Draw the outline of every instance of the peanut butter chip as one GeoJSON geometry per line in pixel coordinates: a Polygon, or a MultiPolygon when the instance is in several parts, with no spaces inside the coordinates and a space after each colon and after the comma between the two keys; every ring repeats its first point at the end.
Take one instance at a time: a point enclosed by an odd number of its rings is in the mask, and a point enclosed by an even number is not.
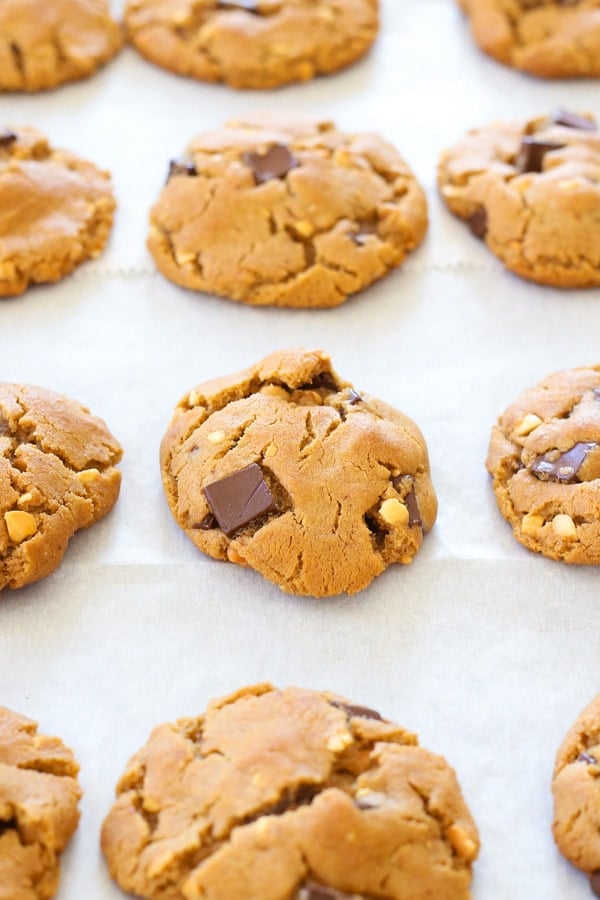
{"type": "Polygon", "coordinates": [[[468,835],[462,827],[456,824],[452,824],[448,830],[448,838],[458,855],[469,861],[475,859],[477,852],[477,845],[468,835]]]}
{"type": "Polygon", "coordinates": [[[5,513],[4,517],[10,540],[16,543],[20,543],[35,534],[37,530],[36,519],[32,514],[25,511],[14,510],[5,513]]]}
{"type": "Polygon", "coordinates": [[[392,498],[384,501],[380,506],[379,511],[384,521],[394,526],[401,526],[408,525],[409,519],[409,511],[406,505],[397,499],[392,498]]]}
{"type": "Polygon", "coordinates": [[[573,520],[568,514],[558,514],[552,520],[552,526],[554,530],[558,535],[566,540],[577,540],[577,530],[573,520]]]}
{"type": "Polygon", "coordinates": [[[545,521],[543,516],[535,514],[528,514],[523,517],[521,528],[522,533],[528,536],[535,536],[539,530],[543,527],[545,521]]]}
{"type": "Polygon", "coordinates": [[[78,472],[76,476],[82,484],[88,484],[94,481],[100,477],[100,471],[96,468],[91,468],[78,472]]]}
{"type": "Polygon", "coordinates": [[[528,413],[524,417],[518,424],[515,429],[515,433],[519,436],[527,436],[543,423],[540,417],[534,414],[528,413]]]}

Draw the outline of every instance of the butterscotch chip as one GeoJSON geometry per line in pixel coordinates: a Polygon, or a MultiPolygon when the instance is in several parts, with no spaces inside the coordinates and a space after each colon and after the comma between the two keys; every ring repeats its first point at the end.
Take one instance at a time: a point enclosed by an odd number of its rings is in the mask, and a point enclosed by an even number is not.
{"type": "Polygon", "coordinates": [[[469,17],[474,39],[483,51],[502,63],[543,78],[600,77],[600,6],[597,0],[519,0],[515,2],[504,0],[456,0],[469,17]]]}
{"type": "Polygon", "coordinates": [[[0,91],[39,91],[90,76],[119,50],[122,42],[120,28],[111,18],[108,0],[13,0],[3,0],[0,4],[0,91]]]}
{"type": "Polygon", "coordinates": [[[493,477],[493,486],[499,508],[512,527],[515,537],[526,547],[552,559],[579,564],[600,564],[600,365],[551,374],[535,387],[524,392],[501,416],[492,431],[486,466],[493,477]],[[541,422],[531,431],[519,427],[526,413],[537,417],[541,422]]]}
{"type": "Polygon", "coordinates": [[[161,446],[161,464],[164,488],[175,520],[200,550],[217,559],[241,560],[287,592],[319,597],[360,591],[391,564],[412,561],[436,518],[437,503],[430,476],[426,445],[420,431],[410,419],[381,401],[355,390],[334,372],[329,358],[324,352],[298,349],[276,352],[243,372],[195,387],[199,405],[189,409],[189,391],[176,409],[161,446]],[[216,445],[211,437],[218,430],[224,438],[216,445]]]}
{"type": "Polygon", "coordinates": [[[560,851],[571,863],[589,875],[593,893],[598,897],[600,864],[600,694],[583,711],[569,731],[557,753],[552,783],[554,803],[553,835],[560,851]]]}
{"type": "Polygon", "coordinates": [[[397,267],[423,239],[427,225],[426,197],[410,169],[392,146],[374,134],[341,134],[331,122],[295,116],[259,115],[228,123],[223,129],[196,137],[186,150],[185,163],[177,163],[151,212],[148,246],[161,272],[175,283],[194,290],[208,292],[250,304],[298,307],[334,307],[397,267]],[[344,163],[340,164],[340,150],[344,151],[344,163]]]}
{"type": "Polygon", "coordinates": [[[0,297],[21,294],[31,283],[52,282],[61,279],[81,263],[100,254],[106,243],[111,229],[115,206],[109,174],[65,150],[53,149],[41,133],[31,128],[24,127],[4,131],[13,138],[3,141],[0,134],[0,297]]]}
{"type": "Polygon", "coordinates": [[[442,154],[438,168],[438,184],[442,197],[451,211],[468,224],[472,231],[511,271],[528,280],[557,287],[580,288],[600,285],[600,132],[593,117],[558,110],[550,116],[508,123],[497,122],[471,131],[453,147],[442,154]]]}
{"type": "Polygon", "coordinates": [[[5,900],[46,900],[54,895],[58,888],[59,872],[59,857],[77,826],[79,817],[78,804],[81,794],[77,780],[78,766],[71,752],[58,738],[37,734],[37,723],[0,706],[0,899],[5,900]]]}
{"type": "Polygon", "coordinates": [[[353,63],[365,54],[375,39],[378,29],[378,0],[235,0],[129,0],[125,12],[125,21],[130,41],[145,58],[173,72],[210,82],[223,82],[235,88],[273,88],[292,82],[305,81],[319,75],[332,73],[353,63]]]}
{"type": "Polygon", "coordinates": [[[117,798],[102,827],[102,847],[112,876],[124,890],[148,900],[164,897],[221,900],[371,900],[384,896],[390,900],[469,899],[472,867],[479,848],[478,834],[452,769],[444,759],[418,746],[416,737],[366,707],[356,707],[336,695],[297,688],[279,689],[260,684],[210,704],[206,714],[157,727],[146,744],[130,761],[117,787],[117,798]]]}
{"type": "Polygon", "coordinates": [[[5,587],[17,588],[38,580],[53,571],[61,561],[69,540],[76,531],[92,524],[110,511],[119,496],[120,474],[115,467],[121,456],[121,448],[102,421],[77,402],[43,388],[0,383],[0,590],[5,587]]]}

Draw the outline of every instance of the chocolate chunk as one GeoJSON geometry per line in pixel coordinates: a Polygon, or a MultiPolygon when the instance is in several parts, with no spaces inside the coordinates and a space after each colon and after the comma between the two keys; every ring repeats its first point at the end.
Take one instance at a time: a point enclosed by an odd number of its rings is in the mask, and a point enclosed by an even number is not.
{"type": "Polygon", "coordinates": [[[348,403],[350,405],[354,405],[362,401],[361,395],[352,388],[351,388],[349,392],[348,403]]]}
{"type": "Polygon", "coordinates": [[[327,372],[322,372],[315,376],[311,382],[301,385],[300,390],[315,390],[324,389],[328,391],[335,392],[339,392],[339,387],[331,373],[327,372]]]}
{"type": "Polygon", "coordinates": [[[376,711],[366,707],[355,705],[345,704],[339,701],[331,701],[330,705],[345,711],[349,717],[359,717],[384,721],[379,713],[376,711]]]}
{"type": "Polygon", "coordinates": [[[586,752],[582,752],[577,758],[577,762],[581,762],[590,765],[598,765],[598,760],[590,754],[586,752]]]}
{"type": "Polygon", "coordinates": [[[553,114],[552,121],[556,124],[575,129],[589,131],[593,132],[598,130],[598,126],[595,120],[564,109],[558,109],[553,114]]]}
{"type": "Polygon", "coordinates": [[[362,895],[354,894],[348,894],[337,890],[333,888],[313,883],[308,883],[300,888],[296,896],[296,900],[344,900],[344,898],[352,898],[352,900],[360,900],[362,895]]]}
{"type": "Polygon", "coordinates": [[[596,897],[600,897],[600,870],[590,873],[589,879],[590,887],[592,891],[596,897]]]}
{"type": "Polygon", "coordinates": [[[192,527],[203,530],[211,530],[217,526],[217,521],[215,517],[212,513],[208,513],[201,522],[200,522],[192,527]]]}
{"type": "Polygon", "coordinates": [[[6,147],[12,145],[17,139],[18,135],[9,129],[5,129],[0,131],[0,147],[6,147]]]}
{"type": "Polygon", "coordinates": [[[484,207],[480,207],[466,220],[473,235],[482,241],[487,233],[488,221],[487,212],[484,207]]]}
{"type": "Polygon", "coordinates": [[[229,10],[245,10],[254,13],[258,13],[258,4],[257,0],[218,0],[218,8],[229,10]]]}
{"type": "Polygon", "coordinates": [[[554,150],[559,149],[565,146],[564,144],[540,141],[534,137],[523,137],[519,154],[516,161],[516,166],[521,173],[538,173],[542,172],[543,166],[543,160],[546,154],[554,150]]]}
{"type": "Polygon", "coordinates": [[[284,178],[290,170],[298,166],[299,162],[285,145],[277,144],[269,148],[267,152],[263,154],[256,152],[247,152],[243,154],[243,160],[252,170],[256,184],[261,184],[277,178],[284,178]]]}
{"type": "Polygon", "coordinates": [[[174,175],[197,176],[198,173],[193,162],[190,160],[181,159],[183,160],[170,160],[169,169],[167,179],[167,183],[174,175]]]}
{"type": "Polygon", "coordinates": [[[409,526],[417,526],[422,528],[422,520],[414,489],[405,496],[404,500],[409,512],[409,526]]]}
{"type": "Polygon", "coordinates": [[[530,466],[530,470],[542,481],[551,481],[568,484],[580,483],[577,473],[587,458],[589,452],[598,447],[596,443],[578,442],[572,448],[555,458],[552,451],[537,457],[530,466]]]}
{"type": "Polygon", "coordinates": [[[225,478],[207,485],[203,490],[210,508],[223,532],[230,537],[238,530],[253,520],[278,509],[277,505],[258,465],[255,463],[225,478]]]}

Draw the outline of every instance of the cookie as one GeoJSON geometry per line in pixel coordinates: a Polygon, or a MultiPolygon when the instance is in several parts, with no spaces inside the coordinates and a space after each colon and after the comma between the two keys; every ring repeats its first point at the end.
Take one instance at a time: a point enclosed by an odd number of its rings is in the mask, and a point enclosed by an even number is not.
{"type": "Polygon", "coordinates": [[[120,28],[111,17],[108,0],[3,0],[0,4],[0,91],[36,91],[53,88],[64,83],[86,78],[115,55],[122,43],[120,28]]]}
{"type": "Polygon", "coordinates": [[[527,548],[555,560],[578,564],[600,564],[600,365],[552,374],[535,387],[526,391],[505,411],[492,431],[486,466],[493,477],[493,486],[500,511],[512,526],[515,537],[527,548]]]}
{"type": "Polygon", "coordinates": [[[596,0],[458,0],[459,4],[469,17],[473,36],[480,48],[499,62],[542,78],[600,77],[600,3],[596,0]]]}
{"type": "Polygon", "coordinates": [[[199,0],[129,0],[124,14],[129,40],[145,58],[177,74],[211,82],[222,82],[234,88],[268,89],[334,72],[355,62],[368,51],[378,32],[378,0],[199,0]]]}
{"type": "Polygon", "coordinates": [[[249,304],[297,307],[329,307],[338,305],[396,267],[422,241],[428,223],[425,194],[395,149],[373,134],[345,135],[327,121],[264,115],[228,123],[224,129],[196,137],[184,158],[171,162],[169,179],[151,213],[151,228],[148,245],[160,271],[177,284],[195,290],[209,292],[249,304]]]}
{"type": "Polygon", "coordinates": [[[581,714],[567,735],[557,754],[552,784],[554,803],[553,834],[559,850],[574,865],[589,874],[591,888],[596,897],[600,897],[600,695],[598,695],[581,714]]]}
{"type": "Polygon", "coordinates": [[[334,694],[297,688],[279,689],[262,683],[211,703],[204,715],[156,727],[146,745],[130,761],[118,785],[117,798],[102,828],[102,847],[112,875],[124,890],[143,898],[200,900],[337,900],[343,898],[415,900],[437,897],[452,900],[470,898],[471,865],[479,850],[478,832],[464,801],[454,772],[444,759],[418,746],[417,738],[369,708],[356,705],[334,694]]]}
{"type": "Polygon", "coordinates": [[[59,857],[77,826],[79,817],[78,804],[81,794],[77,780],[78,766],[71,751],[57,738],[38,734],[35,722],[0,706],[0,900],[46,900],[54,895],[58,887],[59,873],[59,857]]]}
{"type": "Polygon", "coordinates": [[[166,496],[175,520],[199,549],[216,559],[228,560],[252,567],[287,592],[320,597],[360,591],[392,563],[410,564],[436,519],[437,503],[430,477],[427,449],[421,432],[408,417],[365,393],[360,393],[333,371],[329,357],[321,351],[297,349],[276,352],[241,373],[200,384],[181,399],[161,445],[161,467],[166,496]]]}
{"type": "Polygon", "coordinates": [[[112,224],[115,206],[109,174],[67,151],[51,148],[44,136],[32,128],[0,129],[0,297],[20,295],[31,283],[53,282],[59,280],[84,261],[98,256],[106,244],[112,224]]]}
{"type": "Polygon", "coordinates": [[[600,133],[593,117],[558,109],[552,116],[510,123],[496,123],[470,132],[455,146],[442,154],[438,169],[438,182],[442,196],[451,212],[467,222],[475,236],[485,241],[486,245],[511,271],[524,278],[542,284],[565,288],[581,288],[600,285],[600,133]]]}
{"type": "Polygon", "coordinates": [[[91,415],[88,409],[76,402],[44,388],[2,383],[0,387],[0,587],[18,588],[38,580],[52,572],[61,561],[69,540],[76,531],[92,524],[108,513],[118,499],[121,473],[114,467],[122,455],[121,448],[102,420],[91,415]]]}

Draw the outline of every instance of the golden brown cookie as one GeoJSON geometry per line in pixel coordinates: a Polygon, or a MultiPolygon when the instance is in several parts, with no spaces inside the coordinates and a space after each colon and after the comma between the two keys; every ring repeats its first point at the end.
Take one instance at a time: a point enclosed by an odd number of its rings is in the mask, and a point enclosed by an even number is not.
{"type": "Polygon", "coordinates": [[[79,817],[78,803],[81,793],[77,780],[78,766],[71,751],[57,738],[37,734],[37,723],[0,706],[0,900],[46,900],[54,895],[58,887],[59,873],[59,857],[77,826],[79,817]]]}
{"type": "Polygon", "coordinates": [[[482,50],[500,62],[540,77],[549,78],[600,77],[600,0],[458,0],[459,4],[469,17],[474,38],[482,50]]]}
{"type": "Polygon", "coordinates": [[[115,203],[108,173],[66,151],[51,148],[44,136],[32,128],[0,128],[0,297],[20,294],[32,283],[58,281],[85,260],[98,256],[105,246],[112,225],[115,203]]]}
{"type": "Polygon", "coordinates": [[[242,372],[197,386],[181,400],[161,444],[161,465],[165,491],[174,518],[198,548],[213,557],[250,566],[288,592],[319,597],[360,591],[392,563],[410,563],[436,518],[437,504],[430,478],[427,448],[419,429],[408,417],[353,387],[333,371],[329,357],[321,351],[295,350],[276,352],[242,372]]]}
{"type": "Polygon", "coordinates": [[[470,132],[455,146],[442,154],[438,169],[438,181],[441,193],[450,210],[468,223],[471,229],[509,269],[524,278],[543,284],[567,288],[600,286],[600,133],[593,117],[558,109],[552,116],[510,123],[496,123],[470,132]]]}
{"type": "Polygon", "coordinates": [[[88,77],[115,55],[122,43],[120,27],[111,18],[108,0],[10,0],[1,0],[0,5],[0,91],[36,91],[55,87],[64,83],[88,77]]]}
{"type": "Polygon", "coordinates": [[[370,900],[467,900],[470,896],[471,866],[479,847],[477,829],[464,802],[455,774],[444,759],[418,746],[416,737],[368,708],[355,705],[334,694],[294,688],[280,690],[265,684],[250,687],[210,704],[204,715],[156,727],[145,747],[131,759],[117,787],[117,799],[103,824],[102,845],[112,875],[125,890],[149,900],[332,900],[343,897],[370,900]]]}
{"type": "Polygon", "coordinates": [[[552,559],[579,564],[600,564],[600,365],[551,374],[535,387],[526,391],[505,411],[492,431],[486,466],[492,475],[497,503],[503,515],[512,526],[515,537],[526,547],[552,559]]]}
{"type": "Polygon", "coordinates": [[[224,129],[195,138],[183,159],[171,162],[170,177],[151,213],[151,229],[148,245],[162,274],[176,283],[191,289],[210,292],[250,304],[301,307],[334,307],[397,267],[422,240],[428,223],[425,195],[405,163],[391,146],[373,134],[351,135],[339,133],[331,123],[314,119],[261,115],[230,123],[224,129]]]}
{"type": "Polygon", "coordinates": [[[378,0],[128,0],[125,13],[125,21],[130,41],[145,58],[173,72],[210,82],[223,82],[234,88],[272,88],[293,82],[306,81],[318,75],[332,73],[353,63],[365,54],[375,39],[378,29],[378,0]]]}
{"type": "Polygon", "coordinates": [[[38,580],[53,571],[61,561],[69,540],[76,531],[92,524],[108,513],[118,499],[121,473],[114,467],[122,455],[121,448],[102,421],[77,402],[43,388],[0,383],[0,590],[5,587],[17,588],[38,580]]]}
{"type": "Polygon", "coordinates": [[[562,854],[574,865],[589,874],[591,890],[600,898],[600,695],[598,695],[581,714],[568,733],[557,754],[552,784],[554,800],[554,812],[553,831],[555,840],[562,854]]]}

